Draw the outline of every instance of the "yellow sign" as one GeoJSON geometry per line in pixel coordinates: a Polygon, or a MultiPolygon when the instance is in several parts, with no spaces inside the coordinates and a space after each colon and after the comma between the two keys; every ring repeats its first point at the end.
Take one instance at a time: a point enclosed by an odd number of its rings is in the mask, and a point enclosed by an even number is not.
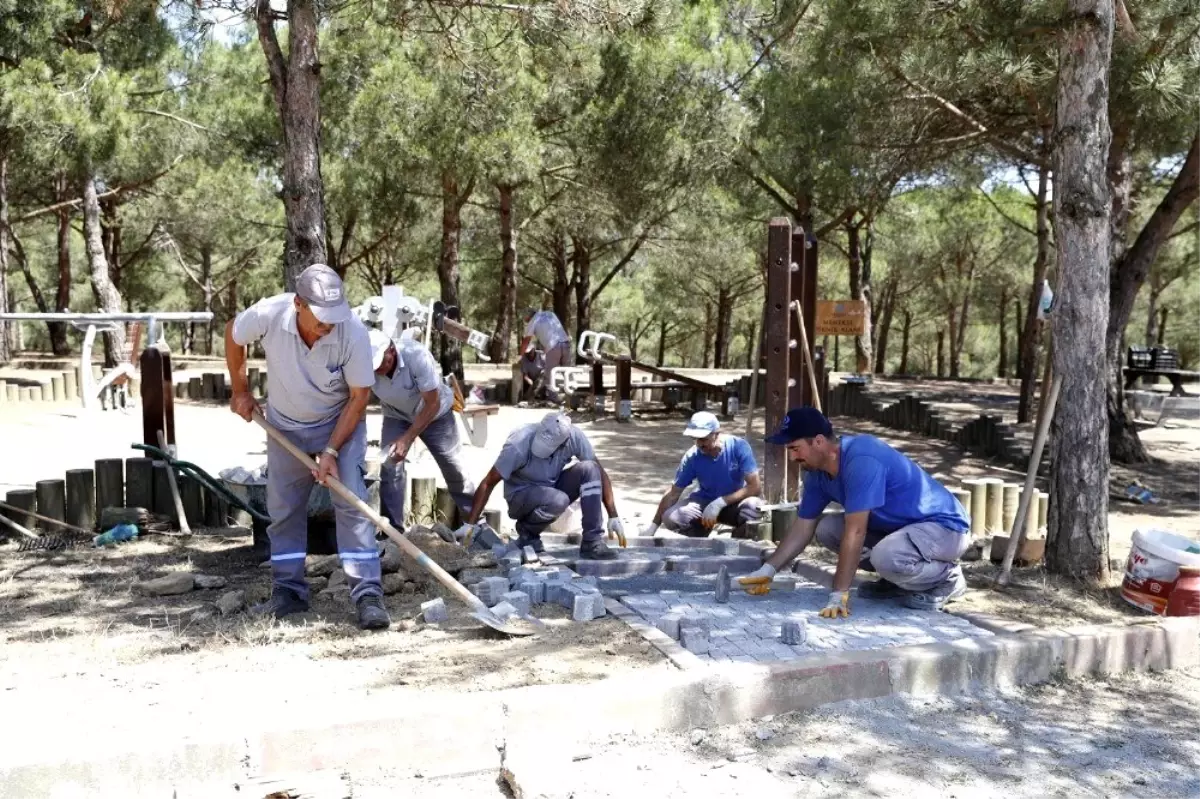
{"type": "Polygon", "coordinates": [[[861,300],[847,300],[843,301],[817,301],[815,335],[822,336],[856,336],[865,334],[866,310],[866,302],[861,300]]]}

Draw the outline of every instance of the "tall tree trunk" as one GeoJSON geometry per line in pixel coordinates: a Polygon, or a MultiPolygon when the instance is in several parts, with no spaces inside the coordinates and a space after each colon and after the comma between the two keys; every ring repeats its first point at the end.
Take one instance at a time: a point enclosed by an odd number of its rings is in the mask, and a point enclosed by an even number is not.
{"type": "MultiPolygon", "coordinates": [[[[1032,407],[1038,376],[1037,362],[1042,322],[1038,318],[1043,283],[1047,274],[1051,250],[1050,246],[1049,203],[1048,197],[1050,173],[1049,164],[1042,164],[1038,171],[1038,185],[1035,203],[1036,229],[1036,251],[1032,283],[1026,308],[1025,319],[1022,331],[1018,365],[1018,373],[1021,380],[1018,408],[1018,423],[1028,423],[1032,417],[1032,407]]],[[[1043,140],[1047,141],[1050,137],[1043,134],[1043,140]]]]}
{"type": "MultiPolygon", "coordinates": [[[[8,279],[9,226],[8,171],[9,166],[8,133],[7,129],[0,129],[0,312],[11,312],[8,279]]],[[[0,322],[0,366],[8,363],[14,354],[14,346],[15,332],[21,323],[15,322],[0,322]]]]}
{"type": "Polygon", "coordinates": [[[585,237],[572,235],[572,282],[574,286],[576,305],[576,333],[577,339],[582,336],[583,332],[590,329],[591,291],[591,243],[585,237]]]}
{"type": "Polygon", "coordinates": [[[660,367],[664,365],[666,342],[666,338],[668,330],[667,320],[663,319],[659,319],[659,332],[656,355],[656,365],[660,367]]]}
{"type": "Polygon", "coordinates": [[[757,321],[752,321],[747,338],[746,363],[746,369],[754,369],[753,359],[757,332],[757,321]]]}
{"type": "Polygon", "coordinates": [[[552,293],[553,310],[566,329],[570,321],[570,312],[569,305],[571,284],[568,271],[569,261],[566,234],[560,230],[556,230],[551,241],[551,265],[554,277],[552,293]]]}
{"type": "Polygon", "coordinates": [[[966,332],[968,327],[971,296],[975,265],[972,259],[967,268],[966,280],[963,290],[963,297],[958,312],[957,326],[952,328],[950,339],[950,377],[959,377],[961,369],[961,355],[965,345],[966,332]]]}
{"type": "Polygon", "coordinates": [[[316,0],[287,0],[288,55],[284,56],[277,38],[271,0],[257,0],[255,15],[260,44],[264,52],[276,107],[282,126],[282,198],[285,209],[286,227],[283,276],[286,290],[293,290],[296,276],[311,264],[327,262],[325,213],[320,158],[320,65],[318,51],[319,26],[316,0]]]}
{"type": "Polygon", "coordinates": [[[1059,39],[1059,69],[1053,170],[1055,177],[1054,206],[1060,285],[1054,325],[1061,332],[1053,344],[1053,372],[1062,378],[1061,392],[1051,429],[1050,509],[1046,558],[1048,570],[1090,582],[1105,581],[1109,574],[1107,521],[1110,467],[1107,428],[1105,424],[1107,370],[1095,355],[1105,347],[1105,321],[1109,316],[1110,195],[1105,170],[1110,138],[1108,119],[1108,78],[1113,30],[1113,0],[1068,0],[1068,17],[1059,39]]]}
{"type": "Polygon", "coordinates": [[[879,323],[876,329],[875,373],[885,374],[888,340],[890,329],[893,319],[897,293],[897,276],[894,274],[889,276],[883,287],[880,300],[881,312],[879,323]]]}
{"type": "Polygon", "coordinates": [[[516,241],[517,234],[513,224],[513,213],[514,187],[509,184],[501,184],[497,186],[499,197],[500,238],[502,250],[500,290],[496,323],[489,354],[493,362],[503,363],[509,360],[509,343],[513,321],[516,316],[517,282],[517,254],[516,241]]]}
{"type": "Polygon", "coordinates": [[[715,326],[713,364],[714,368],[721,369],[725,368],[727,359],[726,348],[726,340],[728,336],[728,319],[730,312],[731,301],[729,289],[722,285],[718,291],[715,326]]]}
{"type": "Polygon", "coordinates": [[[1144,340],[1145,346],[1153,346],[1157,338],[1158,306],[1158,301],[1162,291],[1158,280],[1152,275],[1150,279],[1146,317],[1147,319],[1144,340]]]}
{"type": "Polygon", "coordinates": [[[710,354],[712,346],[714,329],[714,313],[712,303],[706,301],[704,305],[705,316],[703,336],[703,349],[701,363],[701,368],[709,368],[710,362],[710,354]]]}
{"type": "Polygon", "coordinates": [[[1155,343],[1158,346],[1164,346],[1165,338],[1165,333],[1170,307],[1164,306],[1161,310],[1161,317],[1157,329],[1157,337],[1155,343]]]}
{"type": "Polygon", "coordinates": [[[898,372],[900,374],[908,374],[908,368],[909,348],[911,324],[911,313],[907,310],[903,310],[902,343],[901,357],[898,372]]]}
{"type": "MultiPolygon", "coordinates": [[[[201,276],[203,285],[202,290],[204,311],[213,312],[214,290],[212,278],[212,247],[206,243],[201,249],[201,276]]],[[[214,335],[217,324],[214,316],[214,321],[207,323],[205,350],[207,355],[214,355],[214,335]]]]}
{"type": "Polygon", "coordinates": [[[851,299],[864,301],[866,309],[864,313],[865,327],[863,335],[855,336],[856,371],[860,373],[870,373],[872,365],[870,304],[870,278],[869,267],[864,261],[860,238],[861,222],[855,223],[851,222],[844,225],[848,240],[848,254],[849,284],[851,299]]]}
{"type": "Polygon", "coordinates": [[[1162,245],[1167,241],[1174,226],[1182,214],[1200,195],[1200,135],[1192,139],[1184,164],[1165,196],[1153,212],[1131,247],[1125,250],[1113,265],[1109,280],[1109,311],[1105,345],[1107,354],[1108,382],[1106,401],[1112,459],[1124,463],[1144,462],[1149,459],[1125,408],[1122,352],[1124,335],[1137,295],[1162,245]]]}
{"type": "Polygon", "coordinates": [[[1007,378],[1008,356],[1008,342],[1007,319],[1008,294],[1006,287],[1002,287],[999,308],[999,350],[997,376],[1001,378],[1007,378]]]}
{"type": "MultiPolygon", "coordinates": [[[[93,292],[100,310],[107,313],[120,313],[122,309],[122,298],[111,277],[103,243],[100,216],[101,212],[93,175],[88,174],[83,181],[83,208],[85,241],[93,292]]],[[[125,352],[125,327],[119,323],[114,330],[104,333],[106,356],[106,366],[114,366],[117,358],[125,352]]]]}
{"type": "MultiPolygon", "coordinates": [[[[57,222],[56,240],[57,258],[57,288],[55,302],[55,311],[60,313],[68,310],[70,302],[71,276],[70,243],[70,211],[69,206],[64,205],[56,214],[57,222]]],[[[65,322],[50,322],[48,326],[52,351],[57,356],[65,356],[70,354],[70,347],[67,335],[67,326],[65,322]]],[[[55,203],[65,203],[69,198],[69,184],[65,172],[60,172],[55,179],[55,203]]]]}
{"type": "Polygon", "coordinates": [[[945,331],[940,329],[937,333],[936,352],[936,373],[939,378],[944,376],[945,370],[944,347],[945,331]]]}
{"type": "MultiPolygon", "coordinates": [[[[461,209],[473,191],[473,180],[468,181],[465,187],[460,187],[457,174],[448,169],[442,174],[442,230],[438,272],[441,300],[447,307],[459,306],[459,257],[461,230],[461,209]]],[[[441,366],[444,374],[454,374],[459,380],[463,381],[461,346],[455,341],[443,336],[441,343],[441,366]]]]}

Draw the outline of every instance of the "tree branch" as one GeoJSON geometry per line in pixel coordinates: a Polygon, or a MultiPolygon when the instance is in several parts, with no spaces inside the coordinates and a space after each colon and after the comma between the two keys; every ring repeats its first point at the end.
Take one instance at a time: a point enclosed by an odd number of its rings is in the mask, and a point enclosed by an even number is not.
{"type": "Polygon", "coordinates": [[[993,208],[1001,217],[1014,226],[1036,238],[1037,234],[1036,231],[1009,216],[1006,212],[1002,210],[989,193],[979,186],[979,191],[993,208]]]}
{"type": "Polygon", "coordinates": [[[205,126],[199,124],[167,112],[160,111],[152,109],[136,109],[136,113],[153,115],[171,119],[201,131],[210,132],[210,129],[205,126]]]}
{"type": "Polygon", "coordinates": [[[278,113],[282,115],[285,109],[287,85],[287,66],[280,47],[274,26],[275,14],[271,8],[271,0],[258,0],[255,10],[255,18],[259,41],[264,52],[278,113]]]}
{"type": "MultiPolygon", "coordinates": [[[[98,201],[113,198],[121,194],[136,190],[153,183],[168,173],[184,159],[180,155],[167,168],[155,174],[134,182],[120,185],[97,195],[98,201]]],[[[27,222],[47,215],[54,214],[63,209],[77,207],[81,202],[80,197],[60,202],[27,213],[13,220],[14,224],[27,222]]]]}

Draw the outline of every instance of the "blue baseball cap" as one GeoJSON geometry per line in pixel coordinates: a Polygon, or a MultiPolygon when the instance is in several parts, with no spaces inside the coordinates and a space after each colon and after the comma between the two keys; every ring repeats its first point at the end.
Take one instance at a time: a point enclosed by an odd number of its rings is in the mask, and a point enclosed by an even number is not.
{"type": "Polygon", "coordinates": [[[800,439],[814,438],[819,434],[831,439],[833,431],[831,423],[818,409],[810,407],[801,407],[789,410],[776,431],[764,439],[767,443],[779,445],[786,445],[800,439]]]}

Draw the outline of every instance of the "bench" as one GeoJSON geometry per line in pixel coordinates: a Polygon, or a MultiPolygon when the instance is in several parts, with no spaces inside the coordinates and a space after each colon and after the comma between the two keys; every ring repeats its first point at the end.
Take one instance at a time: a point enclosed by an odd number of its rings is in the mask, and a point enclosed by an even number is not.
{"type": "Polygon", "coordinates": [[[1131,367],[1124,367],[1125,379],[1125,389],[1129,391],[1140,377],[1164,377],[1168,378],[1172,386],[1170,397],[1181,397],[1190,396],[1183,388],[1183,378],[1193,381],[1200,378],[1200,372],[1172,369],[1162,369],[1131,367]]]}
{"type": "Polygon", "coordinates": [[[473,446],[482,447],[486,444],[488,432],[488,418],[499,413],[500,405],[466,405],[458,412],[462,419],[464,427],[467,433],[468,439],[473,446]]]}

